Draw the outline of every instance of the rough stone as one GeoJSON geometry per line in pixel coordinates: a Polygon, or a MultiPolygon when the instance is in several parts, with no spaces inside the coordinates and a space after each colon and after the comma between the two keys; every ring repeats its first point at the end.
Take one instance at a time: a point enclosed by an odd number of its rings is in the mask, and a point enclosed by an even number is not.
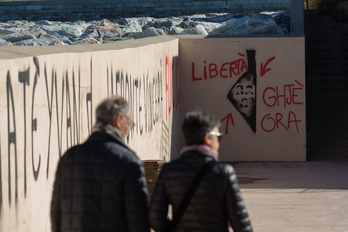
{"type": "MultiPolygon", "coordinates": [[[[254,18],[250,18],[247,22],[246,25],[250,26],[249,31],[248,29],[249,34],[277,34],[278,28],[278,27],[275,21],[272,19],[263,20],[254,18]]],[[[246,34],[248,34],[247,32],[246,34]]]]}
{"type": "Polygon", "coordinates": [[[118,18],[114,20],[113,19],[113,23],[120,25],[127,25],[128,24],[127,20],[121,17],[118,18]]]}
{"type": "Polygon", "coordinates": [[[221,25],[221,23],[207,22],[197,22],[197,25],[202,25],[208,33],[209,34],[215,29],[220,27],[221,25]]]}
{"type": "Polygon", "coordinates": [[[179,26],[180,27],[184,29],[188,29],[190,27],[190,23],[186,21],[184,21],[180,23],[179,26]]]}
{"type": "Polygon", "coordinates": [[[259,13],[255,15],[254,18],[265,20],[266,20],[272,17],[271,15],[267,14],[265,14],[259,13]]]}
{"type": "Polygon", "coordinates": [[[101,44],[101,42],[93,38],[86,38],[84,39],[78,40],[73,42],[72,45],[80,45],[95,44],[101,44]]]}
{"type": "Polygon", "coordinates": [[[163,30],[154,28],[155,27],[149,27],[147,28],[143,31],[140,33],[134,35],[133,38],[136,39],[155,36],[160,36],[165,35],[165,32],[163,30]]]}
{"type": "Polygon", "coordinates": [[[197,34],[204,35],[208,35],[208,33],[205,28],[201,25],[196,25],[195,27],[191,27],[187,29],[184,29],[180,35],[192,35],[197,34]]]}
{"type": "Polygon", "coordinates": [[[81,36],[82,39],[91,38],[101,41],[105,38],[105,39],[112,38],[117,38],[121,37],[122,33],[121,29],[119,28],[114,27],[113,23],[108,20],[104,19],[99,23],[87,27],[83,34],[81,36]]]}
{"type": "Polygon", "coordinates": [[[133,35],[133,34],[142,32],[142,28],[140,24],[136,21],[133,21],[129,24],[125,26],[127,27],[122,28],[123,37],[124,36],[126,36],[133,35]]]}
{"type": "Polygon", "coordinates": [[[290,13],[284,12],[279,12],[281,13],[276,13],[273,18],[277,24],[278,26],[278,27],[282,28],[282,29],[286,34],[289,33],[290,29],[290,13]],[[286,28],[287,30],[284,29],[286,28]]]}
{"type": "Polygon", "coordinates": [[[12,45],[19,46],[41,46],[45,45],[43,43],[36,40],[30,39],[28,40],[20,41],[12,43],[14,44],[12,45]]]}
{"type": "Polygon", "coordinates": [[[214,35],[267,34],[288,34],[290,26],[290,16],[289,12],[272,12],[270,13],[247,14],[245,13],[216,13],[191,15],[162,18],[142,17],[118,18],[113,20],[112,22],[107,19],[88,21],[63,22],[43,20],[36,21],[20,20],[13,20],[5,22],[0,22],[0,46],[48,46],[78,44],[96,44],[114,41],[141,38],[152,36],[169,35],[180,35],[191,34],[214,35]]]}
{"type": "Polygon", "coordinates": [[[41,35],[46,35],[47,33],[47,32],[40,28],[36,27],[34,28],[32,28],[26,31],[21,32],[23,33],[30,34],[36,37],[39,37],[41,35]]]}
{"type": "Polygon", "coordinates": [[[9,42],[4,39],[0,38],[0,46],[13,46],[13,43],[9,42]]]}
{"type": "Polygon", "coordinates": [[[173,35],[177,35],[181,34],[184,30],[183,28],[179,27],[172,27],[170,30],[173,35]]]}
{"type": "Polygon", "coordinates": [[[3,29],[1,29],[0,27],[0,36],[8,35],[13,33],[14,32],[9,30],[3,29]]]}
{"type": "Polygon", "coordinates": [[[127,24],[120,24],[119,22],[119,25],[125,25],[129,24],[134,21],[138,22],[141,27],[143,27],[150,22],[154,21],[154,18],[150,17],[140,17],[136,18],[129,18],[125,19],[126,23],[127,24]]]}
{"type": "Polygon", "coordinates": [[[232,35],[235,34],[234,32],[236,29],[244,27],[246,22],[249,18],[249,16],[245,16],[245,17],[238,19],[232,19],[227,21],[223,23],[221,27],[217,28],[211,32],[211,35],[224,34],[228,35],[232,35]]]}
{"type": "Polygon", "coordinates": [[[11,21],[7,21],[6,23],[11,25],[26,26],[26,23],[22,21],[16,20],[9,20],[11,21]]]}
{"type": "Polygon", "coordinates": [[[35,36],[28,34],[24,35],[11,35],[3,37],[3,39],[4,39],[9,42],[13,43],[25,40],[29,40],[35,38],[35,36]]]}
{"type": "Polygon", "coordinates": [[[40,20],[36,22],[36,25],[52,25],[52,23],[50,21],[46,20],[40,20]]]}
{"type": "Polygon", "coordinates": [[[61,25],[44,25],[40,28],[44,30],[49,34],[55,32],[62,36],[81,36],[83,28],[77,25],[78,26],[72,25],[63,24],[61,25]]]}
{"type": "Polygon", "coordinates": [[[274,20],[270,18],[266,20],[259,19],[254,17],[245,16],[245,17],[238,19],[233,19],[228,21],[222,26],[214,30],[209,34],[214,35],[222,34],[225,35],[234,35],[257,34],[277,34],[278,30],[278,26],[274,20]]]}

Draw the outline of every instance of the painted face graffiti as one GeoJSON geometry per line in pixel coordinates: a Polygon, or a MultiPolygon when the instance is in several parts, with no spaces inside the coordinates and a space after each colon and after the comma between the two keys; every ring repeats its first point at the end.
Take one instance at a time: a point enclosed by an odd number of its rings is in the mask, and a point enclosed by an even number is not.
{"type": "Polygon", "coordinates": [[[227,97],[229,100],[241,114],[247,122],[253,131],[256,132],[256,73],[255,50],[247,50],[248,62],[248,71],[243,74],[234,85],[231,89],[227,95],[227,97]]]}

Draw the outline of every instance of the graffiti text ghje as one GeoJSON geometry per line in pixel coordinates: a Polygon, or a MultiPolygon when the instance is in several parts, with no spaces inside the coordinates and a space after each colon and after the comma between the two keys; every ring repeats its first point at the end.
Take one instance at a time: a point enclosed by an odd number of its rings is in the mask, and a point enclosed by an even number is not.
{"type": "Polygon", "coordinates": [[[232,78],[233,76],[237,76],[242,74],[242,73],[248,69],[246,63],[244,59],[240,59],[230,62],[226,62],[221,65],[222,66],[215,64],[217,63],[209,63],[208,65],[206,61],[204,61],[203,74],[203,78],[202,76],[202,72],[199,72],[199,75],[196,75],[195,64],[196,63],[192,62],[192,82],[197,81],[204,80],[211,79],[215,78],[215,77],[219,76],[223,78],[232,78]]]}
{"type": "MultiPolygon", "coordinates": [[[[297,100],[298,95],[298,91],[303,90],[303,85],[296,80],[294,81],[300,86],[295,86],[295,84],[289,84],[283,86],[283,94],[279,94],[278,85],[276,88],[270,87],[266,88],[263,93],[263,103],[269,107],[280,106],[280,102],[283,102],[283,106],[285,109],[287,105],[293,105],[291,104],[298,105],[303,104],[303,102],[297,100]]],[[[284,118],[282,113],[276,113],[273,117],[271,114],[267,114],[262,118],[261,122],[261,126],[264,131],[269,132],[273,131],[276,128],[283,127],[288,131],[293,123],[296,128],[297,132],[299,133],[298,123],[302,122],[302,120],[297,119],[296,115],[293,111],[289,111],[286,119],[282,119],[284,118]],[[284,121],[286,122],[284,125],[284,121]]]]}
{"type": "Polygon", "coordinates": [[[276,105],[279,106],[282,102],[285,109],[287,105],[296,104],[303,104],[303,102],[297,100],[298,95],[298,91],[304,90],[303,89],[303,85],[297,81],[295,79],[295,81],[300,87],[296,86],[293,84],[284,85],[282,89],[283,89],[283,94],[281,94],[277,85],[276,88],[270,87],[268,87],[264,90],[263,95],[263,101],[267,106],[272,107],[276,105]]]}

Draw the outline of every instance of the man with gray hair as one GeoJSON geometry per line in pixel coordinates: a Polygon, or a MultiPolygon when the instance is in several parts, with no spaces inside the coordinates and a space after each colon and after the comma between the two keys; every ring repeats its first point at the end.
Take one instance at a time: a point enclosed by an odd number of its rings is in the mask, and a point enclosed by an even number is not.
{"type": "Polygon", "coordinates": [[[96,110],[96,123],[90,136],[85,143],[72,147],[63,155],[58,164],[51,203],[51,220],[53,232],[92,231],[149,232],[149,227],[147,219],[148,201],[148,196],[145,173],[142,163],[135,153],[128,148],[124,141],[133,125],[131,114],[128,103],[124,98],[117,96],[102,101],[96,110]]]}

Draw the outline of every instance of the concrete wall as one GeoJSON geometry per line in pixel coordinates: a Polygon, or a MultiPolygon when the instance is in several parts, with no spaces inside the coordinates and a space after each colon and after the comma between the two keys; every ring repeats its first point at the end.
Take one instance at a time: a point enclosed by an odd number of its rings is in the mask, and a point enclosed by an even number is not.
{"type": "Polygon", "coordinates": [[[200,36],[182,36],[174,37],[163,36],[157,37],[98,45],[61,46],[43,47],[0,47],[0,231],[50,231],[49,210],[53,179],[58,160],[69,147],[84,142],[90,133],[95,120],[94,110],[97,104],[104,98],[113,94],[121,94],[130,101],[136,125],[127,139],[129,146],[136,151],[142,160],[169,160],[177,157],[182,145],[180,133],[180,116],[197,107],[215,114],[222,122],[221,130],[225,135],[221,143],[220,156],[222,161],[304,161],[306,157],[304,37],[244,38],[204,38],[200,36]],[[243,96],[248,88],[247,107],[241,107],[243,96]],[[243,74],[250,71],[255,66],[254,78],[243,74]],[[237,85],[242,85],[245,92],[237,95],[237,85]],[[255,53],[255,63],[249,64],[250,56],[255,53]]]}
{"type": "Polygon", "coordinates": [[[48,1],[6,1],[0,1],[0,21],[13,20],[22,20],[20,19],[33,20],[45,19],[52,20],[64,20],[89,19],[94,20],[100,18],[113,18],[119,16],[132,16],[147,15],[159,17],[165,16],[176,15],[200,13],[225,12],[241,12],[286,10],[290,10],[290,0],[199,0],[178,0],[174,1],[160,0],[145,1],[141,0],[113,0],[81,0],[69,1],[65,0],[61,1],[56,0],[48,1]]]}
{"type": "Polygon", "coordinates": [[[273,38],[229,38],[221,39],[192,37],[180,39],[180,92],[182,117],[187,111],[199,108],[210,112],[221,119],[222,125],[220,129],[225,134],[220,146],[220,156],[222,161],[306,161],[306,128],[305,105],[305,53],[303,37],[273,38]],[[247,50],[255,52],[255,58],[256,78],[247,77],[243,75],[249,68],[247,50]],[[242,86],[243,90],[238,93],[238,86],[242,86]]]}
{"type": "Polygon", "coordinates": [[[94,110],[97,104],[104,98],[113,94],[120,94],[129,100],[136,125],[127,139],[129,146],[144,160],[151,159],[170,160],[173,114],[178,114],[178,80],[178,39],[168,37],[156,38],[91,46],[31,47],[8,47],[0,48],[0,117],[1,124],[0,137],[0,231],[50,231],[49,207],[55,170],[59,159],[66,149],[76,144],[84,142],[90,133],[95,120],[94,110]]]}

